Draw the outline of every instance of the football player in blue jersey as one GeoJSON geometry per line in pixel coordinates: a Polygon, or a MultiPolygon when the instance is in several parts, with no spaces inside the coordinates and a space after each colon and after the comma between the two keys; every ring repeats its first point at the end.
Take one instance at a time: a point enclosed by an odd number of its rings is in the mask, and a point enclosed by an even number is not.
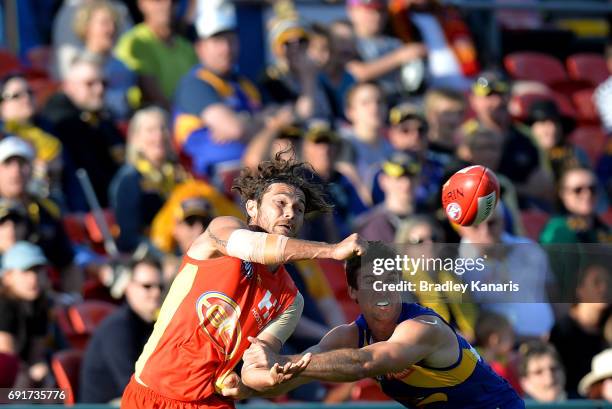
{"type": "MultiPolygon", "coordinates": [[[[435,312],[418,304],[402,302],[402,293],[395,291],[374,291],[383,284],[397,284],[400,278],[400,269],[387,270],[382,274],[374,274],[374,266],[380,264],[377,259],[395,259],[397,254],[381,242],[370,242],[366,255],[349,260],[345,266],[350,295],[359,305],[362,313],[354,322],[334,328],[315,346],[309,349],[310,363],[299,377],[285,384],[266,391],[268,395],[281,394],[298,385],[314,380],[337,382],[348,382],[366,378],[375,378],[387,395],[407,407],[468,409],[524,409],[524,403],[508,382],[496,374],[469,343],[435,312]]],[[[298,361],[304,355],[286,356],[275,354],[256,339],[251,339],[252,345],[244,355],[243,378],[247,370],[298,361]]],[[[237,377],[227,381],[223,394],[237,398],[249,397],[250,389],[237,377]]]]}

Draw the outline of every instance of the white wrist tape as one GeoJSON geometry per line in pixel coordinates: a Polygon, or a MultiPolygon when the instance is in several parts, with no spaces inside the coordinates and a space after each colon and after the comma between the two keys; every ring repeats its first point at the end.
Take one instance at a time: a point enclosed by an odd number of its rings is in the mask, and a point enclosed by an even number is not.
{"type": "Polygon", "coordinates": [[[236,229],[230,236],[226,247],[228,255],[247,261],[268,265],[284,263],[284,251],[289,237],[276,234],[271,234],[260,232],[255,232],[245,229],[236,229]]]}

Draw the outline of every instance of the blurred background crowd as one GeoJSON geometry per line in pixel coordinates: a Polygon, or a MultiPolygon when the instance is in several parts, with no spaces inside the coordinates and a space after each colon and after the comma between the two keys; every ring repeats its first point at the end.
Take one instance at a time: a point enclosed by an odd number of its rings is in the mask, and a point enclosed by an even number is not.
{"type": "MultiPolygon", "coordinates": [[[[612,44],[609,40],[612,3],[604,1],[526,0],[489,0],[476,9],[466,1],[410,0],[285,1],[159,0],[5,0],[0,6],[0,387],[63,387],[70,391],[65,402],[110,402],[120,397],[155,322],[156,315],[186,249],[216,215],[244,216],[230,185],[242,167],[254,167],[278,153],[310,163],[313,177],[325,184],[335,211],[308,219],[301,234],[305,239],[336,242],[356,231],[368,239],[395,243],[417,255],[438,253],[435,243],[452,243],[459,254],[476,250],[489,255],[486,271],[510,279],[520,276],[530,293],[502,303],[478,293],[456,299],[421,292],[409,295],[434,309],[475,345],[492,366],[528,399],[549,402],[586,398],[612,401],[612,277],[609,244],[612,240],[612,44]],[[468,165],[484,165],[495,171],[501,184],[501,204],[491,218],[474,228],[449,225],[440,203],[441,186],[452,173],[468,165]]],[[[348,297],[341,263],[302,261],[287,267],[306,301],[303,318],[285,350],[297,353],[318,341],[332,327],[356,318],[357,307],[348,297]]],[[[385,399],[372,380],[343,385],[309,384],[280,399],[330,402],[385,399]]],[[[461,279],[451,271],[418,271],[420,279],[438,282],[461,279]]]]}

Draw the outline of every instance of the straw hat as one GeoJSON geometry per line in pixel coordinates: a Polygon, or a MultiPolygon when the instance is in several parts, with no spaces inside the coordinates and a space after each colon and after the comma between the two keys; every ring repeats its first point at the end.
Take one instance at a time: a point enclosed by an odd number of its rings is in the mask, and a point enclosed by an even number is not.
{"type": "Polygon", "coordinates": [[[612,377],[612,348],[608,348],[593,357],[592,362],[592,370],[580,380],[578,387],[578,390],[581,395],[586,396],[590,387],[597,382],[612,377]]]}

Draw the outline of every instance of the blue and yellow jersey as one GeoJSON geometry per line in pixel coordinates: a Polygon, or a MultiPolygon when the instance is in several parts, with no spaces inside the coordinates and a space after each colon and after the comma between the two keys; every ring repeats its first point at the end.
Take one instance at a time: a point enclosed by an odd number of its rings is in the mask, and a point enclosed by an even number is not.
{"type": "MultiPolygon", "coordinates": [[[[385,394],[407,407],[414,408],[440,409],[444,408],[463,409],[525,409],[524,403],[508,382],[495,373],[484,361],[477,352],[465,339],[455,332],[459,346],[458,359],[453,365],[445,368],[433,368],[421,363],[415,364],[400,372],[377,377],[377,380],[385,394]]],[[[448,325],[439,315],[432,310],[415,303],[402,305],[402,311],[397,324],[424,315],[432,315],[441,319],[448,325]]],[[[373,342],[370,330],[362,314],[355,321],[359,329],[359,347],[363,347],[373,342]]]]}
{"type": "Polygon", "coordinates": [[[248,80],[240,75],[234,74],[223,77],[216,74],[202,66],[198,65],[182,78],[176,92],[173,116],[173,127],[175,143],[178,148],[192,159],[193,171],[199,174],[206,174],[211,173],[209,167],[217,163],[240,159],[245,148],[244,142],[236,141],[220,144],[212,140],[209,130],[201,115],[205,108],[211,105],[220,103],[226,106],[238,114],[252,114],[261,107],[261,99],[259,93],[254,85],[248,80]]]}

